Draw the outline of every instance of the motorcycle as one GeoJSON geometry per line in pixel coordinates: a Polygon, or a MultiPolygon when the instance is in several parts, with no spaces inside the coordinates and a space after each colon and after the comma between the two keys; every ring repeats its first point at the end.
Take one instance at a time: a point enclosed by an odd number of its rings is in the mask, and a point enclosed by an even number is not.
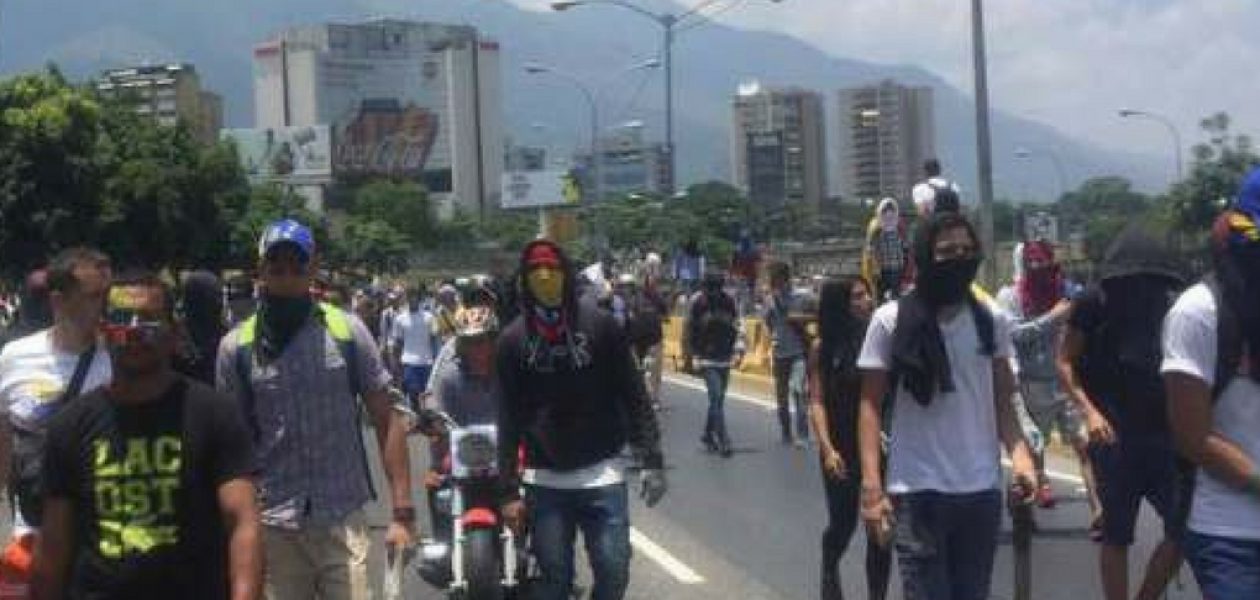
{"type": "Polygon", "coordinates": [[[461,425],[444,412],[427,410],[420,416],[427,429],[435,429],[444,433],[449,450],[445,464],[441,467],[442,481],[432,497],[435,518],[450,522],[449,540],[429,539],[421,543],[421,572],[443,572],[448,598],[455,600],[509,600],[520,596],[528,566],[527,556],[513,531],[505,523],[500,513],[498,447],[497,427],[492,424],[461,425]]]}

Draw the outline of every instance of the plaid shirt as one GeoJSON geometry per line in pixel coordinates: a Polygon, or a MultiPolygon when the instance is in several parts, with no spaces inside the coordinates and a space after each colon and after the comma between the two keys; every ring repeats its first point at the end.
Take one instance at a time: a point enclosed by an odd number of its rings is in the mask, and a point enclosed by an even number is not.
{"type": "MultiPolygon", "coordinates": [[[[338,345],[315,316],[298,332],[279,357],[264,366],[255,358],[250,375],[254,398],[254,414],[245,417],[259,428],[256,450],[261,468],[258,482],[262,504],[262,522],[266,525],[292,529],[335,525],[373,498],[373,494],[360,423],[360,406],[351,393],[346,364],[338,345]]],[[[357,317],[347,313],[353,335],[362,395],[389,385],[391,380],[369,331],[357,317]]],[[[229,333],[221,343],[217,363],[217,387],[244,403],[236,361],[240,327],[229,333]]]]}
{"type": "Polygon", "coordinates": [[[890,271],[903,269],[905,265],[905,247],[898,230],[891,231],[880,229],[877,233],[874,242],[874,250],[881,270],[890,271]]]}

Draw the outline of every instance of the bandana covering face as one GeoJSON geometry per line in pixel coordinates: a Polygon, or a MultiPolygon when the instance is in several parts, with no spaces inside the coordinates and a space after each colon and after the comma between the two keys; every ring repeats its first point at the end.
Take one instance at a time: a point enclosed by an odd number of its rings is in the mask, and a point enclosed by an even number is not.
{"type": "Polygon", "coordinates": [[[539,266],[531,269],[526,276],[526,283],[533,298],[543,307],[549,309],[559,309],[563,300],[564,275],[557,267],[545,266],[539,266]]]}
{"type": "Polygon", "coordinates": [[[1055,306],[1061,300],[1063,283],[1060,267],[1055,262],[1053,246],[1047,242],[1039,241],[1026,244],[1022,254],[1023,274],[1018,283],[1019,298],[1024,314],[1029,317],[1040,316],[1055,306]],[[1033,262],[1045,265],[1037,269],[1032,268],[1033,262]]]}

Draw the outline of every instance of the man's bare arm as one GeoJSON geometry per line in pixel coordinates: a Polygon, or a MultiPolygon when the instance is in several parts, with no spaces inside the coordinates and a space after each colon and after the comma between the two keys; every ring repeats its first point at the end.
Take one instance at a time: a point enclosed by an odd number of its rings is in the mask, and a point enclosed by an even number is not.
{"type": "Polygon", "coordinates": [[[1163,375],[1168,398],[1169,421],[1176,444],[1181,454],[1205,470],[1215,478],[1237,489],[1251,489],[1258,474],[1257,466],[1239,446],[1215,432],[1213,428],[1211,389],[1205,381],[1187,374],[1173,372],[1163,375]]]}
{"type": "Polygon", "coordinates": [[[403,507],[412,507],[410,472],[406,426],[402,414],[394,409],[394,391],[387,386],[364,395],[364,402],[375,431],[386,477],[389,482],[392,506],[396,508],[403,507]]]}
{"type": "Polygon", "coordinates": [[[262,533],[255,485],[248,479],[240,478],[231,480],[220,485],[217,492],[219,507],[228,532],[228,563],[231,600],[256,600],[261,598],[263,570],[262,533]]]}
{"type": "Polygon", "coordinates": [[[74,504],[69,498],[59,497],[50,497],[45,499],[43,506],[43,521],[37,545],[31,591],[31,600],[63,600],[65,593],[65,583],[68,579],[76,541],[74,527],[74,504]]]}

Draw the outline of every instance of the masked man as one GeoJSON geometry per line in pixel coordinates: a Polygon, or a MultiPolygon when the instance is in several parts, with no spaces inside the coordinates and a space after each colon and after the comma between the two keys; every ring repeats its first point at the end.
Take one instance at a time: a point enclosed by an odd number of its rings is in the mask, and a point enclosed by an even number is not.
{"type": "Polygon", "coordinates": [[[569,599],[573,583],[573,548],[575,531],[582,530],[594,576],[593,599],[617,600],[623,597],[629,580],[629,509],[623,448],[629,443],[643,467],[641,494],[649,507],[659,502],[666,489],[656,415],[636,366],[628,341],[610,313],[577,299],[575,273],[561,248],[551,241],[537,240],[527,245],[521,255],[522,313],[505,330],[498,341],[497,364],[503,401],[499,416],[500,445],[507,521],[517,529],[526,516],[531,524],[533,551],[541,570],[541,580],[533,591],[540,600],[569,599]],[[518,499],[517,454],[519,445],[524,445],[525,467],[522,478],[526,488],[525,503],[518,499]]]}

